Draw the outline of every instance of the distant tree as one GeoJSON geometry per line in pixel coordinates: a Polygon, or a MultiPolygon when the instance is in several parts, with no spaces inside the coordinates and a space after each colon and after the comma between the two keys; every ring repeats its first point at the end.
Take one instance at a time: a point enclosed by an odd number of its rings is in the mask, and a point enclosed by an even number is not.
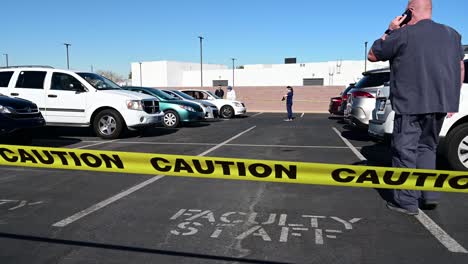
{"type": "Polygon", "coordinates": [[[129,80],[133,79],[132,78],[132,72],[129,72],[128,77],[129,80]]]}
{"type": "Polygon", "coordinates": [[[244,69],[244,66],[238,66],[237,69],[244,69]]]}
{"type": "Polygon", "coordinates": [[[99,70],[96,73],[105,77],[116,83],[120,83],[124,81],[125,79],[124,77],[117,73],[111,71],[99,70]]]}

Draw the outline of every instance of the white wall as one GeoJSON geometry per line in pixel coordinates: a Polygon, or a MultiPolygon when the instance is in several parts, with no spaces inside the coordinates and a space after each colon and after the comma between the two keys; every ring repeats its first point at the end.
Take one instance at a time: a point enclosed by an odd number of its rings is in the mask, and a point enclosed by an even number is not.
{"type": "MultiPolygon", "coordinates": [[[[247,65],[242,69],[235,69],[235,86],[285,86],[290,85],[299,86],[303,86],[303,79],[310,78],[324,78],[324,85],[347,85],[360,79],[364,70],[364,61],[343,61],[339,70],[335,62],[312,63],[298,64],[257,65],[247,65]],[[329,75],[333,72],[333,78],[329,75]]],[[[204,70],[204,86],[212,86],[213,80],[228,80],[230,85],[232,85],[232,69],[226,70],[204,70]]],[[[200,71],[187,71],[182,75],[184,76],[182,86],[198,86],[200,82],[200,71]]],[[[367,70],[387,67],[388,63],[367,63],[367,70]]]]}
{"type": "MultiPolygon", "coordinates": [[[[142,86],[157,87],[162,87],[183,86],[184,80],[184,71],[194,71],[198,72],[198,77],[194,86],[200,86],[200,63],[193,63],[169,61],[153,61],[151,62],[142,62],[141,66],[142,80],[142,86]]],[[[140,86],[140,62],[131,63],[132,77],[132,85],[136,86],[140,86]]],[[[203,71],[208,70],[227,69],[227,66],[215,64],[203,64],[203,71]]]]}
{"type": "MultiPolygon", "coordinates": [[[[245,65],[243,69],[235,69],[235,86],[285,86],[289,85],[302,86],[305,78],[324,78],[324,85],[347,85],[360,79],[364,68],[364,61],[342,61],[341,67],[338,67],[337,61],[330,62],[290,64],[250,65],[245,65]]],[[[196,63],[175,62],[169,61],[158,61],[154,62],[142,62],[143,86],[158,87],[195,87],[200,86],[200,64],[196,63]]],[[[230,86],[232,83],[233,71],[224,65],[210,64],[203,64],[203,86],[213,86],[213,80],[228,80],[230,86]]],[[[140,63],[132,63],[132,75],[133,79],[132,84],[138,86],[140,85],[140,63]]],[[[388,63],[371,63],[367,62],[367,69],[369,70],[388,66],[388,63]]]]}

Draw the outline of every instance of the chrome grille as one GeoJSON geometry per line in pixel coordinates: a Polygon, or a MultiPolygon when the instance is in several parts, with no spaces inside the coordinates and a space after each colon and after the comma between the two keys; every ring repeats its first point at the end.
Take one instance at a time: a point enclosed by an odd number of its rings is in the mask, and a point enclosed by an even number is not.
{"type": "Polygon", "coordinates": [[[18,109],[14,109],[17,114],[35,114],[39,113],[39,109],[36,107],[25,107],[27,108],[18,109]]]}
{"type": "Polygon", "coordinates": [[[149,114],[154,114],[160,111],[159,102],[160,101],[150,100],[143,100],[143,107],[145,112],[149,114]]]}

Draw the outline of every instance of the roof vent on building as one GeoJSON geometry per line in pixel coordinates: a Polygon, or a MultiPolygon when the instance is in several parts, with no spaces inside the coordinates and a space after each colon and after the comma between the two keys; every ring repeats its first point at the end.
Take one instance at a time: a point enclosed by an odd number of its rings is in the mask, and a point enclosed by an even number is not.
{"type": "Polygon", "coordinates": [[[297,58],[285,58],[285,64],[296,64],[297,62],[297,58]]]}

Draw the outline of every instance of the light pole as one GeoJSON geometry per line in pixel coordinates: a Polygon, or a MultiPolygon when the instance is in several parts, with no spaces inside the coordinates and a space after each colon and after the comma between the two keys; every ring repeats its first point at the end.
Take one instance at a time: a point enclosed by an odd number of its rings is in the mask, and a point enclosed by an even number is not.
{"type": "Polygon", "coordinates": [[[368,71],[367,70],[367,63],[368,53],[367,51],[368,43],[366,40],[365,45],[365,67],[364,72],[368,71]]]}
{"type": "Polygon", "coordinates": [[[139,62],[140,68],[140,72],[139,70],[140,76],[140,86],[144,86],[142,84],[142,62],[139,62]]]}
{"type": "Polygon", "coordinates": [[[2,54],[5,56],[6,62],[6,67],[10,67],[9,66],[8,54],[6,53],[2,54]]]}
{"type": "Polygon", "coordinates": [[[198,37],[200,40],[200,64],[201,80],[201,87],[203,87],[203,41],[204,37],[200,36],[198,37]]]}
{"type": "Polygon", "coordinates": [[[69,43],[64,43],[65,47],[66,46],[67,62],[67,69],[70,69],[69,64],[69,46],[71,46],[71,44],[69,43]]]}
{"type": "Polygon", "coordinates": [[[234,89],[235,83],[235,64],[236,58],[231,58],[232,60],[233,74],[232,72],[233,76],[233,78],[232,85],[234,89]]]}

